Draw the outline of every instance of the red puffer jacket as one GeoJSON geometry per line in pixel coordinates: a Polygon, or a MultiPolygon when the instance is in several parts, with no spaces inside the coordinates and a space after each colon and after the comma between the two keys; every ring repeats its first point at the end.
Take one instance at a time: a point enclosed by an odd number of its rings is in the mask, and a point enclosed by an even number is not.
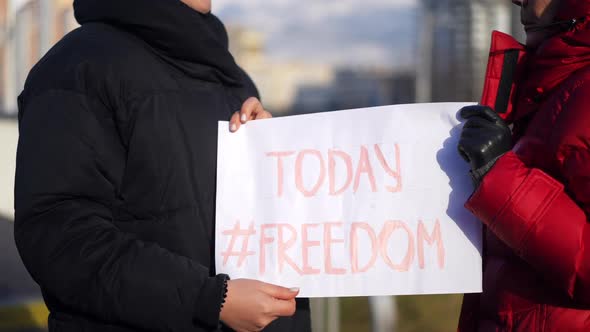
{"type": "MultiPolygon", "coordinates": [[[[590,331],[590,159],[590,21],[586,19],[572,24],[572,29],[546,40],[533,54],[527,54],[523,47],[508,35],[494,32],[482,103],[493,107],[510,123],[514,124],[515,148],[501,157],[465,205],[485,224],[483,294],[465,295],[458,331],[590,331]]],[[[563,0],[570,5],[561,11],[562,18],[570,18],[574,15],[589,16],[590,0],[563,0]]]]}

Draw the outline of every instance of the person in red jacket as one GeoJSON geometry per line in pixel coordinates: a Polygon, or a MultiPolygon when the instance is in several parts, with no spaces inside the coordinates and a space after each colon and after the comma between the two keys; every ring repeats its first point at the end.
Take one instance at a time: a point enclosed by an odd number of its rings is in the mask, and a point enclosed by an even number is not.
{"type": "Polygon", "coordinates": [[[471,176],[477,188],[465,206],[485,224],[484,249],[483,293],[465,295],[458,331],[590,331],[590,205],[590,0],[513,0],[521,9],[521,17],[527,36],[526,47],[507,35],[494,31],[481,105],[461,109],[460,114],[466,120],[458,146],[459,153],[471,166],[471,176]]]}

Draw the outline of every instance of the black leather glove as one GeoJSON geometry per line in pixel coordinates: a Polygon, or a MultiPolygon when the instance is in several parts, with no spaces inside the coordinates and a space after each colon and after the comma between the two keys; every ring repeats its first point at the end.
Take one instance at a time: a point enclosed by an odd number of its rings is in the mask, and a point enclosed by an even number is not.
{"type": "Polygon", "coordinates": [[[467,161],[471,166],[471,170],[470,174],[473,180],[475,187],[478,187],[482,179],[493,166],[497,159],[512,148],[512,137],[511,130],[499,116],[490,108],[486,106],[475,105],[465,107],[460,110],[460,116],[467,121],[464,125],[458,145],[458,150],[463,159],[467,161]]]}

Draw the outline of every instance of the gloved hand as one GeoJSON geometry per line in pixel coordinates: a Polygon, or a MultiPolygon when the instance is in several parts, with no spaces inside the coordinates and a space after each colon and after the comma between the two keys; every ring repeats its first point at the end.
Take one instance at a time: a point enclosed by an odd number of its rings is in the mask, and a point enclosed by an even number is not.
{"type": "Polygon", "coordinates": [[[512,148],[512,137],[511,130],[499,116],[490,108],[486,106],[476,105],[463,107],[460,111],[460,116],[467,121],[464,125],[458,145],[458,150],[463,159],[467,161],[471,166],[471,170],[470,174],[477,189],[482,179],[493,166],[497,159],[512,148]]]}

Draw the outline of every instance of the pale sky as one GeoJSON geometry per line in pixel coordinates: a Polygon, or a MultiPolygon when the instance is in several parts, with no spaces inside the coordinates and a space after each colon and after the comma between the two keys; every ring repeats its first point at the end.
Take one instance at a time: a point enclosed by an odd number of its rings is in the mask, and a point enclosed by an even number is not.
{"type": "MultiPolygon", "coordinates": [[[[329,8],[342,11],[350,11],[359,6],[359,0],[304,0],[297,1],[289,0],[250,0],[246,1],[240,0],[212,0],[214,8],[217,11],[229,5],[236,4],[241,4],[253,10],[260,7],[291,7],[295,5],[303,6],[304,5],[313,10],[318,8],[322,9],[329,8]]],[[[384,6],[388,7],[395,6],[414,6],[417,0],[364,0],[362,6],[362,7],[373,6],[384,6]]],[[[17,8],[28,0],[9,0],[12,5],[12,8],[17,8]]]]}
{"type": "Polygon", "coordinates": [[[242,5],[250,10],[254,10],[258,9],[263,10],[268,7],[281,8],[285,8],[302,7],[310,11],[327,11],[352,12],[364,7],[407,7],[416,5],[417,0],[365,0],[361,2],[357,0],[300,0],[296,1],[292,0],[250,0],[246,1],[240,0],[211,0],[215,11],[217,11],[227,6],[238,4],[242,5]]]}
{"type": "Polygon", "coordinates": [[[417,0],[365,0],[361,2],[357,0],[213,0],[213,12],[227,24],[238,24],[253,28],[265,34],[267,41],[267,53],[272,57],[280,60],[289,59],[345,66],[370,66],[401,67],[413,64],[417,32],[416,14],[417,0]]]}
{"type": "MultiPolygon", "coordinates": [[[[267,53],[273,58],[280,60],[287,59],[344,66],[362,66],[373,65],[389,67],[406,66],[413,63],[417,25],[416,12],[417,0],[330,0],[212,0],[214,12],[227,24],[238,24],[253,28],[263,33],[267,41],[267,53]]],[[[13,11],[28,0],[9,0],[13,11]]]]}

